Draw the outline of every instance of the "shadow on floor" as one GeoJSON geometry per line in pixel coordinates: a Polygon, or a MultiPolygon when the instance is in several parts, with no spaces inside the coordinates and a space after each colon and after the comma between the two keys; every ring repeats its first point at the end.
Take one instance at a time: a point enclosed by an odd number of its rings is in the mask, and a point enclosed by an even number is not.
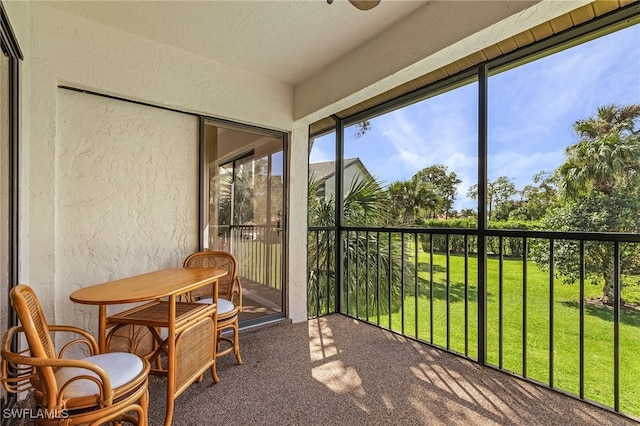
{"type": "MultiPolygon", "coordinates": [[[[613,425],[638,424],[628,419],[497,371],[482,367],[465,359],[406,339],[375,327],[338,314],[296,324],[283,323],[241,332],[241,353],[245,364],[237,366],[232,355],[219,359],[218,372],[221,382],[214,385],[208,372],[202,382],[191,385],[176,401],[173,425],[496,425],[613,425]]],[[[152,377],[150,389],[150,425],[164,424],[166,382],[164,378],[152,377]]]]}

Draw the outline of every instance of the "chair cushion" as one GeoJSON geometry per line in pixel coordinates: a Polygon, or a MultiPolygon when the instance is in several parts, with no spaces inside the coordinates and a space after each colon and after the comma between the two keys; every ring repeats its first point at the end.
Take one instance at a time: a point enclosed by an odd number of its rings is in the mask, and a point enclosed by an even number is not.
{"type": "MultiPolygon", "coordinates": [[[[115,352],[90,356],[81,360],[90,362],[102,368],[106,372],[110,379],[112,388],[115,389],[129,382],[142,372],[144,368],[144,364],[140,357],[133,354],[121,352],[115,352]]],[[[87,379],[82,379],[71,382],[64,392],[64,397],[77,398],[99,394],[98,385],[94,382],[87,379]]],[[[71,367],[64,367],[55,372],[58,390],[67,382],[71,379],[80,375],[85,375],[95,377],[99,377],[94,372],[83,368],[71,367]]]]}
{"type": "MultiPolygon", "coordinates": [[[[222,298],[218,298],[218,306],[217,308],[218,314],[223,314],[231,311],[235,308],[234,304],[226,299],[222,298]]],[[[210,304],[214,303],[212,298],[203,298],[205,299],[200,299],[196,301],[199,303],[205,303],[210,304]]]]}

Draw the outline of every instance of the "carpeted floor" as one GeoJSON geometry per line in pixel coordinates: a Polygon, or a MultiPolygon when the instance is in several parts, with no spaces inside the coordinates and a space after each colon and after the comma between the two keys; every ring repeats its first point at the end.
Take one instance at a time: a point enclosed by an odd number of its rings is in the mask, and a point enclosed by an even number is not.
{"type": "MultiPolygon", "coordinates": [[[[241,354],[245,364],[236,366],[233,354],[218,360],[219,384],[214,385],[208,372],[202,382],[191,385],[176,401],[173,425],[470,425],[613,425],[638,424],[625,418],[488,368],[484,368],[459,357],[428,347],[341,315],[336,314],[307,322],[294,324],[282,323],[241,333],[241,354]]],[[[150,391],[150,425],[163,425],[166,406],[166,380],[152,376],[150,391]]]]}

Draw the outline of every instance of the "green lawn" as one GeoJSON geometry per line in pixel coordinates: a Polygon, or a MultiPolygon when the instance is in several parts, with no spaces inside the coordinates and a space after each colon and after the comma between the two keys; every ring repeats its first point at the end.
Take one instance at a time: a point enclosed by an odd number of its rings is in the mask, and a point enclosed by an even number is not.
{"type": "MultiPolygon", "coordinates": [[[[613,365],[613,309],[592,302],[601,294],[601,286],[585,284],[585,303],[584,364],[584,397],[613,407],[614,384],[613,365]]],[[[412,281],[404,299],[404,330],[407,335],[416,337],[416,317],[418,324],[417,338],[447,348],[446,259],[445,255],[434,255],[433,301],[430,300],[429,254],[420,252],[418,256],[420,266],[417,316],[412,281]],[[429,327],[433,314],[433,330],[429,327]]],[[[579,285],[568,285],[555,280],[553,311],[554,320],[553,386],[579,395],[579,340],[580,308],[579,285]]],[[[527,360],[526,377],[550,384],[549,364],[550,308],[549,274],[528,261],[527,265],[526,306],[527,332],[526,346],[527,360]]],[[[503,265],[503,311],[502,368],[524,376],[523,364],[523,260],[505,259],[503,265]]],[[[640,416],[640,315],[639,309],[622,308],[620,321],[620,410],[636,416],[640,416]]],[[[465,354],[465,312],[464,257],[451,255],[449,271],[449,349],[465,354]]],[[[487,359],[492,365],[500,366],[498,258],[488,260],[488,314],[487,359]]],[[[477,258],[468,257],[467,313],[468,355],[477,359],[477,258]]],[[[625,288],[622,295],[625,300],[640,300],[640,287],[634,285],[625,288]]],[[[402,331],[403,321],[400,310],[391,313],[391,328],[396,331],[402,331]]],[[[382,315],[379,320],[382,326],[389,327],[389,315],[382,315]]],[[[372,323],[378,321],[370,311],[372,323]]],[[[409,255],[410,263],[414,262],[413,255],[409,255]]]]}

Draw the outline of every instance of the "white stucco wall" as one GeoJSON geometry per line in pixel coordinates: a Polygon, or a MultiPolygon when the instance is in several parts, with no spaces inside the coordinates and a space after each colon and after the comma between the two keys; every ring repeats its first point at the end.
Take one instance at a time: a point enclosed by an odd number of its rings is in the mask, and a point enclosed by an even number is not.
{"type": "Polygon", "coordinates": [[[288,298],[288,310],[289,316],[294,322],[307,320],[307,226],[308,154],[308,125],[298,123],[293,126],[291,134],[292,142],[289,164],[289,209],[287,222],[289,226],[287,246],[288,270],[287,284],[288,298]]]}
{"type": "Polygon", "coordinates": [[[32,60],[45,69],[35,70],[32,76],[48,73],[49,83],[67,84],[139,101],[145,101],[182,110],[201,113],[213,116],[288,131],[292,122],[292,88],[284,84],[167,46],[47,7],[47,2],[33,2],[31,8],[31,35],[33,47],[32,60]]]}
{"type": "Polygon", "coordinates": [[[57,100],[56,197],[55,204],[57,242],[55,262],[56,280],[60,288],[57,307],[62,309],[57,318],[67,324],[79,323],[84,328],[93,328],[97,323],[97,308],[74,304],[64,297],[74,290],[85,286],[167,267],[177,267],[198,245],[198,118],[193,116],[67,90],[59,88],[57,100]]]}

